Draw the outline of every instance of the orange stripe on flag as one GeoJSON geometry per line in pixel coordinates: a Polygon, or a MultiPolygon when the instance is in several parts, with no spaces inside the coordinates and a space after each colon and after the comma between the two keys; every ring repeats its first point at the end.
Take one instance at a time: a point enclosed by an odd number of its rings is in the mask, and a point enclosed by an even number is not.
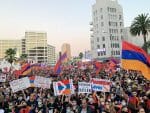
{"type": "Polygon", "coordinates": [[[150,68],[148,66],[141,62],[137,60],[128,60],[122,59],[121,61],[122,65],[122,68],[125,69],[134,70],[141,71],[144,77],[148,79],[149,81],[150,79],[150,68]]]}

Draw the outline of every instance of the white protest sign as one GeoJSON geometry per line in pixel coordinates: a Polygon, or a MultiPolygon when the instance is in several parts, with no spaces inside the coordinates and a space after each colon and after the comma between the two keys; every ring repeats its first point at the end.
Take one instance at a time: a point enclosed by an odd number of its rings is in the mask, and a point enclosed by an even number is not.
{"type": "Polygon", "coordinates": [[[0,77],[0,82],[6,82],[6,75],[5,74],[1,74],[0,77]]]}
{"type": "Polygon", "coordinates": [[[101,79],[93,78],[91,80],[92,86],[92,90],[96,91],[109,92],[110,92],[110,88],[111,82],[108,80],[101,79]]]}
{"type": "Polygon", "coordinates": [[[35,78],[34,83],[35,87],[48,88],[50,88],[51,82],[50,78],[41,77],[39,76],[35,76],[35,78]]]}
{"type": "Polygon", "coordinates": [[[27,77],[26,77],[12,81],[9,83],[11,88],[13,92],[16,92],[27,88],[31,86],[30,85],[29,78],[27,77]]]}
{"type": "Polygon", "coordinates": [[[91,93],[92,91],[91,87],[91,83],[82,82],[78,82],[78,93],[91,93]]]}

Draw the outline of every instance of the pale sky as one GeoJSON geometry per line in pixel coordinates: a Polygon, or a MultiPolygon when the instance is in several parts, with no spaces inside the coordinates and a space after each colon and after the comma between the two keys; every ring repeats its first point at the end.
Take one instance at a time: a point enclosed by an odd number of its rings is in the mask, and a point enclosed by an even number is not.
{"type": "MultiPolygon", "coordinates": [[[[77,55],[81,51],[89,50],[90,48],[90,27],[89,23],[92,19],[91,15],[92,5],[95,1],[96,0],[0,0],[0,39],[21,39],[24,35],[25,31],[32,30],[44,31],[47,32],[48,43],[56,47],[57,52],[59,51],[62,44],[65,43],[70,43],[71,47],[72,55],[77,55]]],[[[124,12],[124,20],[125,26],[130,26],[131,22],[138,14],[150,12],[150,7],[149,9],[150,1],[150,0],[118,0],[121,5],[122,5],[124,12]]]]}

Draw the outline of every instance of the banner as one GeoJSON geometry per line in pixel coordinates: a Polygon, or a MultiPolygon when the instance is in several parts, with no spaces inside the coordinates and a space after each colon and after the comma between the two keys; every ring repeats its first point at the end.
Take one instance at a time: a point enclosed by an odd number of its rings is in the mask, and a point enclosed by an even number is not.
{"type": "Polygon", "coordinates": [[[34,85],[35,87],[48,88],[50,89],[51,82],[50,78],[41,77],[39,76],[35,76],[34,85]]]}
{"type": "Polygon", "coordinates": [[[27,88],[31,86],[30,85],[29,78],[27,77],[26,77],[12,81],[9,83],[11,88],[13,92],[16,92],[27,88]]]}
{"type": "Polygon", "coordinates": [[[55,96],[62,95],[67,95],[74,94],[74,89],[72,80],[71,79],[69,80],[64,80],[56,82],[53,82],[53,84],[54,92],[55,96]]]}
{"type": "Polygon", "coordinates": [[[0,82],[6,82],[6,75],[5,74],[1,74],[0,77],[0,82]]]}
{"type": "Polygon", "coordinates": [[[101,79],[93,78],[91,80],[92,86],[92,90],[96,91],[109,92],[110,92],[110,88],[111,82],[108,80],[101,79]]]}
{"type": "Polygon", "coordinates": [[[82,82],[78,82],[78,93],[92,93],[91,83],[82,82]]]}

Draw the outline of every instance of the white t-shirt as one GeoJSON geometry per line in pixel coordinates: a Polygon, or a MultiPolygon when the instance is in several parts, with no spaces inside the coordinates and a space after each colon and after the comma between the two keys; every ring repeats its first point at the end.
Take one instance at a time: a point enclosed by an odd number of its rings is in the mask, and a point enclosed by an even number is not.
{"type": "Polygon", "coordinates": [[[2,109],[0,109],[0,113],[4,113],[4,110],[2,109]]]}

